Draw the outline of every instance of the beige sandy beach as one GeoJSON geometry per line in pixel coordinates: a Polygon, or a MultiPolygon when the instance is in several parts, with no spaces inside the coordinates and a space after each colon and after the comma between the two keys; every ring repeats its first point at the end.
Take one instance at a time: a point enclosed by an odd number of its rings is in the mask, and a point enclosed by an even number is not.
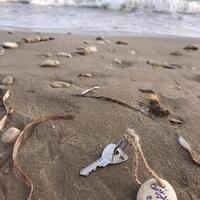
{"type": "MultiPolygon", "coordinates": [[[[65,120],[45,122],[33,127],[27,134],[22,143],[17,158],[20,165],[31,178],[34,185],[33,200],[136,200],[137,192],[139,187],[133,178],[133,164],[132,149],[129,145],[125,150],[129,157],[128,161],[122,164],[107,167],[103,169],[99,169],[88,177],[80,177],[79,173],[81,169],[98,158],[106,145],[118,141],[123,135],[127,128],[134,128],[136,132],[141,138],[141,143],[146,159],[159,176],[168,181],[174,188],[179,200],[200,200],[200,166],[194,163],[189,154],[177,142],[177,135],[182,135],[192,146],[196,152],[200,154],[200,136],[199,132],[200,126],[200,50],[194,51],[187,51],[182,48],[189,44],[197,44],[200,48],[200,40],[189,38],[172,38],[116,37],[104,37],[108,41],[96,40],[97,36],[80,36],[64,34],[60,35],[51,33],[41,35],[55,38],[55,40],[35,43],[22,44],[16,49],[5,49],[5,53],[0,58],[0,80],[9,75],[14,78],[14,83],[10,86],[5,86],[10,89],[11,95],[8,101],[15,112],[10,115],[3,132],[11,126],[21,129],[30,121],[43,116],[72,114],[76,117],[72,120],[65,120]],[[92,91],[90,95],[107,97],[124,102],[139,109],[141,102],[146,104],[149,94],[139,91],[139,89],[150,89],[160,96],[160,100],[163,107],[169,109],[171,114],[167,117],[152,119],[147,116],[118,104],[100,99],[78,97],[74,95],[94,86],[101,86],[98,90],[92,91]],[[84,56],[74,53],[77,48],[87,47],[94,44],[99,51],[84,56]],[[61,64],[57,67],[42,67],[38,64],[48,59],[58,60],[61,64]],[[71,85],[67,88],[52,88],[51,83],[55,81],[65,81],[71,85]],[[147,64],[147,61],[158,63],[179,64],[173,69],[147,64]],[[171,116],[182,120],[183,124],[172,124],[169,120],[171,116]],[[64,52],[72,54],[72,58],[61,57],[55,56],[59,52],[64,52]],[[176,50],[182,51],[179,57],[169,53],[176,50]],[[78,75],[90,73],[93,77],[82,77],[78,75]],[[44,58],[43,53],[51,53],[52,57],[44,58]],[[117,41],[123,41],[129,44],[116,44],[117,41]],[[87,40],[90,44],[83,44],[87,40]]],[[[0,142],[0,199],[13,200],[26,200],[29,194],[29,189],[13,167],[11,154],[13,145],[7,145],[0,142]]],[[[23,38],[35,36],[36,33],[23,33],[17,32],[12,35],[3,30],[0,34],[0,42],[11,41],[19,41],[23,38]]],[[[139,177],[144,182],[150,178],[142,163],[139,168],[139,177]]],[[[1,119],[4,115],[5,111],[1,103],[0,112],[1,119]]]]}

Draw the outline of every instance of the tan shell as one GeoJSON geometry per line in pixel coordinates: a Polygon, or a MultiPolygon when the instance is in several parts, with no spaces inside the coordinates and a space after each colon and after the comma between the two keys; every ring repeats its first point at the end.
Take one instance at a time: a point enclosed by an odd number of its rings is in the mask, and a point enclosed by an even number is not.
{"type": "Polygon", "coordinates": [[[163,183],[165,184],[165,188],[160,187],[155,180],[156,179],[149,179],[143,184],[142,185],[139,190],[137,196],[137,200],[156,200],[160,199],[173,200],[177,200],[177,197],[175,192],[172,186],[166,181],[162,179],[163,183]]]}
{"type": "Polygon", "coordinates": [[[13,49],[18,48],[18,44],[14,42],[5,42],[1,45],[5,48],[9,48],[13,49]]]}
{"type": "Polygon", "coordinates": [[[66,82],[56,81],[57,82],[52,82],[51,85],[52,88],[66,88],[70,87],[70,84],[66,82]]]}
{"type": "Polygon", "coordinates": [[[56,67],[60,65],[60,62],[56,60],[45,60],[47,61],[43,61],[40,65],[42,67],[56,67]]]}
{"type": "Polygon", "coordinates": [[[6,144],[11,144],[15,142],[20,133],[20,130],[14,127],[12,127],[10,128],[4,132],[1,138],[1,141],[6,144]]]}

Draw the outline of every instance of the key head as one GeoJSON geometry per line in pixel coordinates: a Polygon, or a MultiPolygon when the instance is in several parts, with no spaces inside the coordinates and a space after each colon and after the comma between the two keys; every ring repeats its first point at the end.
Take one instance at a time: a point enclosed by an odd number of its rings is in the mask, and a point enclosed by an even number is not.
{"type": "Polygon", "coordinates": [[[127,154],[125,153],[124,152],[122,149],[118,148],[117,149],[116,151],[116,144],[112,144],[112,143],[108,145],[107,145],[102,154],[102,158],[106,161],[107,161],[108,164],[115,164],[125,162],[128,158],[127,154]],[[115,150],[115,154],[114,156],[114,152],[115,150]]]}
{"type": "Polygon", "coordinates": [[[111,164],[115,164],[124,162],[128,160],[128,156],[122,149],[118,148],[115,152],[115,156],[114,154],[113,157],[111,164]]]}

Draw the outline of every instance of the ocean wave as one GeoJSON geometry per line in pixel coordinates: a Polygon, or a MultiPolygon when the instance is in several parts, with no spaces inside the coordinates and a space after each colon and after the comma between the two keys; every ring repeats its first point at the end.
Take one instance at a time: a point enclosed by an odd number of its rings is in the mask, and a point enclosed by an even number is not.
{"type": "Polygon", "coordinates": [[[27,3],[41,5],[48,5],[63,6],[61,5],[70,6],[91,7],[101,8],[105,8],[117,10],[124,10],[131,11],[137,9],[148,9],[159,12],[169,12],[190,13],[200,13],[200,0],[0,0],[0,2],[14,2],[27,3]]]}

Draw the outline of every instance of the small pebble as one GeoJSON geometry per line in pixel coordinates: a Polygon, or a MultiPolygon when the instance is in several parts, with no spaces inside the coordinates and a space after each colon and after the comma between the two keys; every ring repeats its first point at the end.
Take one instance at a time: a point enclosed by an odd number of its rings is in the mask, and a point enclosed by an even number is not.
{"type": "Polygon", "coordinates": [[[121,41],[117,41],[116,44],[127,45],[128,45],[128,42],[121,41]]]}
{"type": "Polygon", "coordinates": [[[7,76],[9,77],[5,77],[2,81],[2,84],[5,85],[12,85],[13,83],[13,78],[11,76],[7,76]]]}
{"type": "Polygon", "coordinates": [[[170,54],[175,56],[179,56],[183,55],[181,51],[177,50],[175,51],[170,52],[170,54]]]}
{"type": "Polygon", "coordinates": [[[46,57],[50,57],[54,56],[50,53],[49,52],[41,54],[41,56],[46,57]]]}
{"type": "Polygon", "coordinates": [[[190,50],[195,51],[199,49],[199,47],[195,44],[190,44],[186,46],[185,45],[184,50],[190,50]]]}
{"type": "Polygon", "coordinates": [[[56,67],[60,65],[60,62],[56,60],[45,60],[47,61],[43,61],[40,65],[42,67],[56,67]]]}
{"type": "Polygon", "coordinates": [[[5,42],[1,45],[5,48],[8,48],[13,49],[18,48],[18,44],[14,42],[5,42]]]}
{"type": "Polygon", "coordinates": [[[122,64],[122,60],[121,60],[117,58],[116,57],[113,61],[118,64],[122,64]]]}
{"type": "Polygon", "coordinates": [[[52,88],[67,88],[71,86],[69,83],[60,81],[54,81],[56,82],[52,82],[51,85],[52,88]]]}
{"type": "Polygon", "coordinates": [[[86,77],[91,78],[93,76],[91,74],[87,73],[85,74],[79,74],[78,77],[86,77]]]}
{"type": "Polygon", "coordinates": [[[1,141],[5,144],[11,144],[15,142],[20,133],[20,130],[14,127],[12,127],[10,128],[2,134],[1,141]]]}
{"type": "Polygon", "coordinates": [[[58,52],[57,56],[61,57],[72,58],[72,55],[68,53],[62,52],[58,52]]]}
{"type": "Polygon", "coordinates": [[[14,31],[8,31],[8,34],[14,34],[14,31]]]}
{"type": "Polygon", "coordinates": [[[100,36],[101,37],[96,37],[96,40],[105,40],[105,38],[100,36]]]}
{"type": "Polygon", "coordinates": [[[3,55],[5,51],[3,47],[0,47],[0,56],[2,56],[3,55]]]}
{"type": "Polygon", "coordinates": [[[89,41],[85,41],[82,43],[87,44],[91,44],[93,42],[89,41]]]}
{"type": "Polygon", "coordinates": [[[136,54],[137,53],[133,50],[131,50],[128,52],[132,55],[136,54]]]}

